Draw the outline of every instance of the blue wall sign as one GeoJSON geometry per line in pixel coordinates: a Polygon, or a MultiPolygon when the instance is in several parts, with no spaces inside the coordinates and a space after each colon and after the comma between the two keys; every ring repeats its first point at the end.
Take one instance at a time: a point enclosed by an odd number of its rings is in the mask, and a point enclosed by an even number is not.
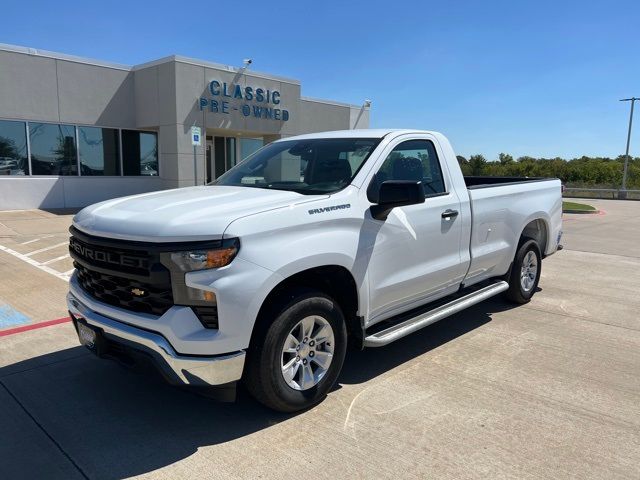
{"type": "Polygon", "coordinates": [[[289,121],[289,111],[278,107],[282,99],[279,91],[247,86],[243,87],[213,80],[208,84],[208,97],[199,97],[199,107],[201,111],[206,110],[213,113],[229,114],[234,111],[240,111],[246,117],[251,117],[284,121],[289,121]]]}

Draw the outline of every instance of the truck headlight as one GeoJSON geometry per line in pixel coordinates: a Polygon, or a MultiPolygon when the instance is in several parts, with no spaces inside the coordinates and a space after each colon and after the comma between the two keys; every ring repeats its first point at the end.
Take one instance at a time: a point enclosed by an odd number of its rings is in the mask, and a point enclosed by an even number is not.
{"type": "Polygon", "coordinates": [[[229,245],[220,248],[205,250],[197,250],[177,252],[170,254],[170,259],[181,271],[186,272],[223,267],[231,263],[238,251],[238,242],[236,241],[229,245]]]}
{"type": "Polygon", "coordinates": [[[223,240],[220,245],[208,248],[196,249],[173,252],[165,252],[161,254],[161,263],[170,270],[174,304],[179,305],[216,305],[217,301],[215,294],[212,292],[187,286],[185,280],[185,273],[211,269],[220,268],[230,264],[239,251],[240,243],[237,238],[223,240]]]}

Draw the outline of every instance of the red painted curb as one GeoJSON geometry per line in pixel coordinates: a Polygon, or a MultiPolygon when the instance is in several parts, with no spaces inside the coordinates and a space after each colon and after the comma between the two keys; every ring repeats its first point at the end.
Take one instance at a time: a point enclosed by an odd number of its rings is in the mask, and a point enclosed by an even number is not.
{"type": "Polygon", "coordinates": [[[37,329],[68,322],[71,320],[70,317],[65,317],[58,319],[36,323],[28,325],[17,327],[6,330],[0,331],[0,337],[7,336],[23,332],[37,329]]]}

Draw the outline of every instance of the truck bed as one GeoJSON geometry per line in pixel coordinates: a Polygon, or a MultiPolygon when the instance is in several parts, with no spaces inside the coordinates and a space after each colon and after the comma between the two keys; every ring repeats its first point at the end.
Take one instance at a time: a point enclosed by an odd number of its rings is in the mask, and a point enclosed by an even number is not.
{"type": "Polygon", "coordinates": [[[491,176],[463,176],[468,189],[473,189],[512,184],[518,184],[543,181],[549,180],[553,180],[553,178],[543,177],[513,177],[491,176]]]}
{"type": "Polygon", "coordinates": [[[480,279],[484,280],[494,275],[507,271],[515,253],[521,231],[512,227],[516,225],[526,225],[531,217],[542,219],[545,223],[546,241],[541,244],[543,256],[555,248],[561,224],[561,215],[562,209],[560,180],[552,178],[471,176],[464,178],[468,191],[471,206],[472,222],[470,245],[470,253],[471,263],[465,283],[470,284],[480,279]]]}

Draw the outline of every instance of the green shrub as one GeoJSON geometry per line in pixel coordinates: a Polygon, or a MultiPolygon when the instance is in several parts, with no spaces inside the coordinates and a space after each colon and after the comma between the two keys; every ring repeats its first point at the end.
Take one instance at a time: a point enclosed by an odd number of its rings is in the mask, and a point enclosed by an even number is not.
{"type": "MultiPolygon", "coordinates": [[[[513,157],[502,152],[496,161],[488,161],[481,155],[473,155],[467,160],[459,155],[458,159],[464,175],[511,176],[546,177],[557,177],[568,187],[620,188],[622,183],[624,156],[620,156],[614,159],[603,157],[583,157],[567,160],[560,158],[536,158],[525,156],[513,161],[513,157]]],[[[627,183],[627,189],[640,189],[640,157],[636,157],[629,160],[627,183]]]]}

